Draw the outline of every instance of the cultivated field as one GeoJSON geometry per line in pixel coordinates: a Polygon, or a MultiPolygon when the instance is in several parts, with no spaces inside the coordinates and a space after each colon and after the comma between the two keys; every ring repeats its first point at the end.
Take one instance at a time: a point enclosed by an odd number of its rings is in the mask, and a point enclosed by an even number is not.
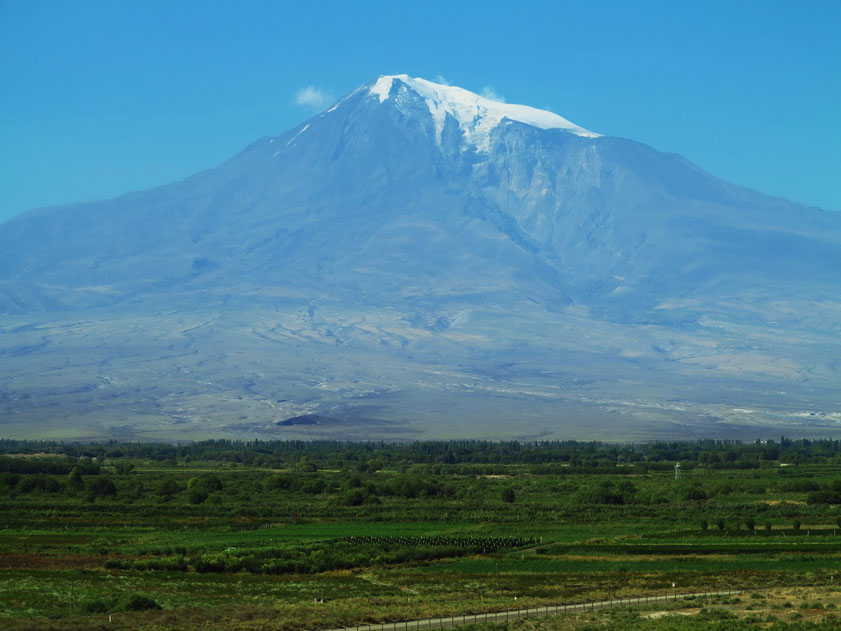
{"type": "Polygon", "coordinates": [[[287,442],[261,443],[206,442],[185,446],[129,444],[73,445],[0,441],[0,498],[4,507],[0,535],[0,617],[5,628],[104,629],[212,628],[306,630],[334,628],[647,596],[672,596],[668,600],[486,623],[482,627],[656,629],[837,628],[836,607],[841,606],[841,510],[841,450],[835,441],[781,441],[760,444],[686,443],[625,446],[564,442],[529,444],[461,441],[403,445],[287,442]],[[673,599],[683,593],[741,589],[740,594],[673,599]]]}

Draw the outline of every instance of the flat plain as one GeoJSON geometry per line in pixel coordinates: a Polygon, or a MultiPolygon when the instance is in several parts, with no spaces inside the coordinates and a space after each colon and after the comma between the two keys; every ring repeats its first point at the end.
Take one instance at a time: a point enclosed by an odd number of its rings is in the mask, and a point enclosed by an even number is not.
{"type": "Polygon", "coordinates": [[[748,590],[738,596],[699,598],[505,623],[516,628],[715,628],[765,628],[778,624],[831,625],[841,594],[836,588],[841,562],[841,466],[837,441],[782,441],[758,443],[702,442],[637,445],[561,442],[524,444],[464,441],[405,444],[211,441],[182,445],[113,443],[93,445],[2,441],[0,492],[4,506],[0,544],[0,617],[7,629],[52,628],[160,629],[165,628],[320,629],[621,598],[732,589],[748,590]]]}

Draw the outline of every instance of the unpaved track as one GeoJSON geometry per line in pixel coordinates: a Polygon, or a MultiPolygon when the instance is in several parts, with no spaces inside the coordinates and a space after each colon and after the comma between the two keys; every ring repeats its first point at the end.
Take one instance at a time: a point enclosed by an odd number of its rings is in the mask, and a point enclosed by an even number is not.
{"type": "Polygon", "coordinates": [[[671,594],[652,596],[644,596],[551,606],[547,606],[497,612],[452,616],[388,623],[361,625],[331,629],[326,631],[396,631],[414,629],[440,629],[484,622],[502,622],[530,616],[540,616],[560,614],[600,608],[627,606],[674,600],[690,597],[739,594],[747,590],[724,590],[720,591],[698,592],[682,594],[671,594]]]}

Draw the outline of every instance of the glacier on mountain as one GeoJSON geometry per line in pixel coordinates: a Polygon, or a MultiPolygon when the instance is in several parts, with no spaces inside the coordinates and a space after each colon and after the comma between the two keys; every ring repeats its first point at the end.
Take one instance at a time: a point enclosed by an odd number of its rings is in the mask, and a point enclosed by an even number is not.
{"type": "Polygon", "coordinates": [[[445,85],[403,75],[380,76],[369,89],[369,93],[382,103],[392,97],[392,92],[396,90],[394,98],[399,101],[401,90],[412,90],[423,98],[435,122],[436,140],[440,145],[446,118],[449,114],[456,120],[468,144],[480,152],[488,152],[490,147],[491,131],[504,120],[516,121],[542,129],[561,129],[583,137],[595,138],[600,135],[583,128],[554,113],[524,105],[510,104],[492,100],[456,86],[445,85]]]}

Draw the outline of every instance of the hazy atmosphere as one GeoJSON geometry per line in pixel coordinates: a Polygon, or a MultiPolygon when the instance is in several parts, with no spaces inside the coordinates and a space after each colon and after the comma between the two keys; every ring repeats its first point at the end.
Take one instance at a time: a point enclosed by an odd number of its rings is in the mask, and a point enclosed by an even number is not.
{"type": "Polygon", "coordinates": [[[839,629],[841,525],[841,2],[828,2],[228,2],[0,0],[0,623],[4,630],[255,631],[831,631],[839,629]]]}
{"type": "Polygon", "coordinates": [[[3,65],[11,98],[2,100],[4,133],[0,238],[0,413],[7,437],[77,439],[332,438],[336,439],[553,438],[632,440],[685,437],[739,438],[823,434],[841,423],[841,370],[837,360],[841,318],[841,216],[837,209],[839,46],[829,32],[838,5],[747,4],[725,11],[605,3],[586,11],[556,3],[534,4],[502,21],[493,5],[474,3],[399,8],[371,3],[357,13],[330,2],[316,15],[303,8],[249,2],[243,10],[217,4],[3,3],[3,65]],[[65,204],[16,215],[29,206],[65,204]]]}

